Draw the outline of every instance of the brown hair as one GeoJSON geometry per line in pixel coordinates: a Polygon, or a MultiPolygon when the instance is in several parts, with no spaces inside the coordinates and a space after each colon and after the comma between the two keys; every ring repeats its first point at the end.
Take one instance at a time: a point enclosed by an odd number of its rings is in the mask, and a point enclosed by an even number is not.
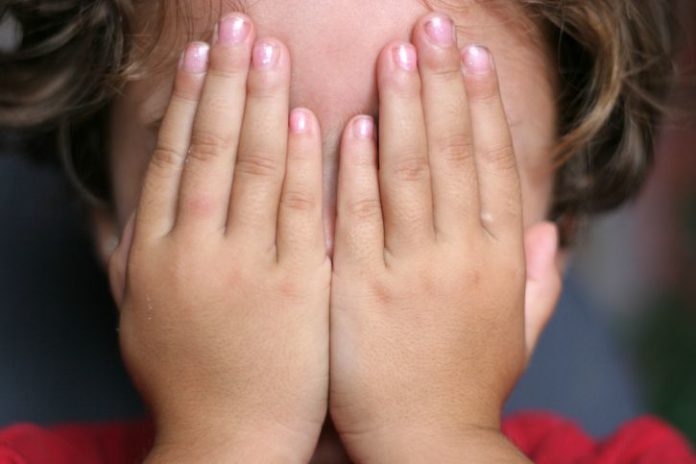
{"type": "MultiPolygon", "coordinates": [[[[532,17],[542,22],[550,44],[554,47],[560,85],[559,108],[560,125],[555,156],[557,168],[553,201],[549,216],[561,226],[562,243],[567,246],[582,221],[591,215],[612,209],[636,195],[653,161],[654,132],[673,73],[672,55],[673,49],[671,6],[669,0],[517,0],[532,17]]],[[[56,140],[64,169],[81,193],[94,201],[109,200],[108,176],[104,154],[108,135],[104,129],[110,101],[133,70],[134,53],[134,0],[6,0],[0,10],[0,18],[10,18],[22,29],[18,47],[0,53],[0,127],[32,131],[33,140],[56,140]]],[[[166,12],[165,0],[149,3],[166,12]]],[[[161,17],[154,29],[161,30],[165,20],[161,17]]]]}

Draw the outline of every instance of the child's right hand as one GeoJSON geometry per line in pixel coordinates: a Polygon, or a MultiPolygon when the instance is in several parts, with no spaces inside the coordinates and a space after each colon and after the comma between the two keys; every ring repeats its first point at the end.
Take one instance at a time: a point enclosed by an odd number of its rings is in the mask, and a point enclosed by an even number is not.
{"type": "Polygon", "coordinates": [[[221,20],[218,40],[209,50],[206,44],[194,43],[187,48],[145,179],[138,210],[110,264],[112,288],[120,311],[120,344],[125,364],[154,416],[158,435],[149,461],[219,462],[253,460],[309,461],[326,415],[328,384],[328,312],[331,264],[326,254],[321,217],[321,145],[318,121],[309,110],[294,110],[288,132],[290,65],[289,52],[278,40],[259,40],[252,58],[255,30],[248,17],[239,14],[221,20]],[[233,18],[245,18],[249,34],[235,44],[232,35],[243,28],[233,18]],[[276,62],[267,52],[272,48],[279,54],[276,62]]]}

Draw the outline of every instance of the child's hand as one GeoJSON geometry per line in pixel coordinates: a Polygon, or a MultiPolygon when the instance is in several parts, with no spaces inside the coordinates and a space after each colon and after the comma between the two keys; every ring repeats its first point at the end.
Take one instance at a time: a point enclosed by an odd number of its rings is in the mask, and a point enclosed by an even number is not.
{"type": "Polygon", "coordinates": [[[127,367],[157,421],[157,437],[151,460],[168,462],[309,461],[326,415],[328,383],[328,310],[331,268],[325,249],[321,217],[322,192],[320,131],[315,116],[307,110],[295,110],[290,118],[292,126],[288,135],[290,60],[286,46],[274,39],[256,41],[253,25],[236,22],[235,15],[220,21],[218,42],[211,47],[208,68],[206,43],[189,45],[176,79],[175,87],[146,176],[130,240],[125,236],[110,265],[112,285],[120,310],[120,344],[127,367]],[[233,36],[247,29],[249,34],[235,43],[233,36]]]}
{"type": "MultiPolygon", "coordinates": [[[[535,273],[555,281],[547,288],[546,299],[534,295],[534,282],[526,281],[520,182],[509,129],[500,96],[495,68],[487,50],[481,47],[467,47],[459,53],[450,30],[441,31],[442,43],[436,46],[426,35],[429,16],[419,22],[414,31],[414,45],[396,42],[387,46],[379,58],[378,80],[380,89],[379,170],[375,140],[370,137],[370,120],[363,117],[349,123],[343,139],[340,170],[331,303],[331,369],[330,412],[350,456],[358,462],[422,462],[426,460],[466,462],[512,462],[523,457],[500,435],[500,416],[503,403],[524,368],[529,347],[525,343],[525,285],[537,304],[553,304],[559,284],[553,261],[555,250],[555,228],[548,224],[534,227],[535,273]]],[[[533,342],[537,332],[526,335],[533,342]]]]}

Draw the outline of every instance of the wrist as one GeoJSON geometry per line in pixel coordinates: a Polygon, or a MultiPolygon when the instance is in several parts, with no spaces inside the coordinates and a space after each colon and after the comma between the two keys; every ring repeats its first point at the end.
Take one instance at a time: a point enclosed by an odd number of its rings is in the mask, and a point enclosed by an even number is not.
{"type": "Polygon", "coordinates": [[[291,448],[274,443],[272,437],[266,440],[250,441],[243,443],[229,444],[231,443],[208,445],[203,444],[189,445],[155,445],[143,463],[147,464],[184,464],[198,462],[231,463],[244,462],[275,463],[294,464],[308,461],[308,459],[299,458],[291,448]]]}
{"type": "Polygon", "coordinates": [[[247,462],[296,464],[309,462],[319,436],[303,436],[299,433],[293,433],[281,428],[262,427],[259,423],[253,428],[237,427],[233,429],[228,426],[224,428],[217,427],[178,430],[165,429],[157,433],[153,446],[145,461],[145,464],[207,462],[226,463],[247,462]]]}
{"type": "Polygon", "coordinates": [[[527,464],[531,462],[505,437],[499,429],[493,428],[468,427],[460,430],[445,430],[432,427],[419,429],[387,431],[346,439],[348,451],[354,461],[375,464],[397,462],[406,464],[428,462],[455,463],[465,462],[474,464],[496,462],[527,464]]]}

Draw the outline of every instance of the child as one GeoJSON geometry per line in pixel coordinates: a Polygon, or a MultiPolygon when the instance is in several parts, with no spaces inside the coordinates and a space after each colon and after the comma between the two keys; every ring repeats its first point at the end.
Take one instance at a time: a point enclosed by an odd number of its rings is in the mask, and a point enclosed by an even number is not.
{"type": "Polygon", "coordinates": [[[10,1],[10,11],[24,27],[24,39],[4,77],[1,123],[8,126],[57,125],[66,164],[87,191],[100,193],[106,208],[94,211],[95,232],[109,266],[112,290],[120,313],[120,345],[127,368],[152,413],[152,423],[57,427],[48,430],[22,424],[0,434],[0,455],[8,462],[199,462],[343,462],[529,462],[695,462],[680,436],[651,418],[628,424],[611,440],[599,446],[560,419],[530,413],[500,424],[501,406],[523,370],[558,297],[566,244],[582,217],[621,204],[638,189],[651,157],[655,107],[667,90],[660,81],[670,70],[666,7],[662,2],[466,1],[429,13],[428,6],[406,1],[300,2],[149,2],[117,0],[87,3],[10,1]],[[115,252],[107,245],[121,228],[124,234],[115,252]],[[39,71],[49,63],[60,66],[47,75],[39,71]],[[171,60],[184,48],[177,68],[171,60]],[[21,80],[30,71],[39,79],[21,80]]]}

